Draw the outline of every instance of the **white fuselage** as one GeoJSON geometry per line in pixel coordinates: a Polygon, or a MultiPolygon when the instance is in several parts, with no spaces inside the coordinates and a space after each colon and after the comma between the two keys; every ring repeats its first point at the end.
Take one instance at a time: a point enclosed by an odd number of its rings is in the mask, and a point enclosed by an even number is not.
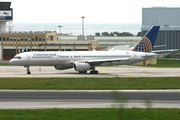
{"type": "Polygon", "coordinates": [[[122,65],[131,64],[142,61],[146,60],[151,59],[157,56],[155,53],[136,52],[132,51],[72,51],[66,52],[68,51],[62,52],[63,51],[59,51],[55,52],[27,52],[21,53],[17,55],[12,59],[9,62],[10,64],[20,66],[48,66],[65,65],[74,67],[72,63],[77,62],[86,62],[86,63],[90,60],[95,60],[95,62],[93,62],[97,65],[122,65]],[[22,57],[20,58],[16,58],[16,56],[18,57],[22,57]]]}

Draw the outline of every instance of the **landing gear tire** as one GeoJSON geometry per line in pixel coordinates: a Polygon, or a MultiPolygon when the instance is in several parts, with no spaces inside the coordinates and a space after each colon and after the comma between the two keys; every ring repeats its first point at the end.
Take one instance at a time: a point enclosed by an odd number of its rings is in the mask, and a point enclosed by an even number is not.
{"type": "Polygon", "coordinates": [[[98,71],[90,71],[90,74],[98,74],[98,71]]]}
{"type": "Polygon", "coordinates": [[[83,73],[84,74],[88,72],[86,71],[79,71],[79,73],[83,73]]]}
{"type": "Polygon", "coordinates": [[[90,74],[98,74],[98,71],[95,70],[95,66],[92,66],[92,71],[90,71],[90,74]]]}
{"type": "Polygon", "coordinates": [[[27,74],[31,74],[31,72],[27,72],[27,74]]]}

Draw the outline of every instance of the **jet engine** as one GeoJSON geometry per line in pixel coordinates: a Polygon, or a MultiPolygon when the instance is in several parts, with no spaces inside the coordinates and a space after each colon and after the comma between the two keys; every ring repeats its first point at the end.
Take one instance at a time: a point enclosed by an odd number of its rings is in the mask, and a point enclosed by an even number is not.
{"type": "Polygon", "coordinates": [[[91,65],[87,63],[74,63],[74,65],[73,66],[76,71],[86,71],[91,69],[91,65]]]}
{"type": "Polygon", "coordinates": [[[72,66],[59,65],[58,66],[54,66],[56,70],[63,70],[73,68],[72,66]]]}

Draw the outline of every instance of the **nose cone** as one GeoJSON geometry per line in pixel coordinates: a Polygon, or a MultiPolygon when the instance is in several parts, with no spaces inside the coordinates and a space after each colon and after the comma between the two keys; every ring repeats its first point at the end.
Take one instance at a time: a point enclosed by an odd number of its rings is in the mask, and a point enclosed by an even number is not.
{"type": "Polygon", "coordinates": [[[14,65],[14,60],[12,58],[9,62],[9,64],[14,65]]]}
{"type": "Polygon", "coordinates": [[[9,62],[9,64],[13,65],[12,64],[12,58],[9,62]]]}

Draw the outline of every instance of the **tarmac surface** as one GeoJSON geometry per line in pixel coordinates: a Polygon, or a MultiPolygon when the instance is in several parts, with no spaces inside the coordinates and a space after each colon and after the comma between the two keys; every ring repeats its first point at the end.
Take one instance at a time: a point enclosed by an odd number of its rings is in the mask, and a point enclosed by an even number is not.
{"type": "Polygon", "coordinates": [[[180,108],[180,90],[120,90],[116,91],[106,90],[75,90],[77,91],[69,90],[27,90],[0,90],[0,109],[33,109],[54,108],[120,108],[118,107],[131,108],[135,107],[138,108],[150,108],[148,107],[157,108],[180,108]]]}
{"type": "Polygon", "coordinates": [[[106,67],[96,67],[96,71],[97,69],[99,72],[99,74],[91,74],[90,75],[89,70],[87,74],[80,74],[72,68],[73,69],[61,70],[57,70],[52,66],[41,66],[43,67],[31,66],[30,68],[31,74],[29,75],[27,75],[26,68],[25,68],[22,66],[0,66],[0,77],[6,78],[7,77],[24,77],[22,78],[31,77],[73,77],[180,77],[180,68],[164,68],[148,67],[130,66],[124,66],[106,67]]]}
{"type": "MultiPolygon", "coordinates": [[[[119,107],[123,107],[130,108],[137,107],[144,108],[148,107],[159,108],[180,108],[180,90],[130,90],[118,91],[119,96],[117,100],[115,96],[113,96],[112,91],[102,90],[103,91],[98,90],[94,91],[79,91],[75,90],[67,91],[53,91],[43,90],[45,91],[39,90],[28,90],[24,91],[20,90],[0,90],[0,109],[36,109],[41,108],[39,109],[48,108],[96,108],[119,107]]],[[[2,78],[15,77],[19,78],[20,77],[24,78],[31,77],[31,78],[36,77],[42,77],[46,78],[53,77],[176,77],[180,77],[180,68],[160,68],[150,67],[128,66],[102,67],[96,67],[100,74],[89,74],[89,72],[86,74],[80,74],[73,69],[63,70],[57,70],[52,66],[47,67],[47,66],[40,67],[34,66],[30,66],[31,75],[27,75],[26,70],[23,66],[0,66],[0,77],[2,78]]]]}

